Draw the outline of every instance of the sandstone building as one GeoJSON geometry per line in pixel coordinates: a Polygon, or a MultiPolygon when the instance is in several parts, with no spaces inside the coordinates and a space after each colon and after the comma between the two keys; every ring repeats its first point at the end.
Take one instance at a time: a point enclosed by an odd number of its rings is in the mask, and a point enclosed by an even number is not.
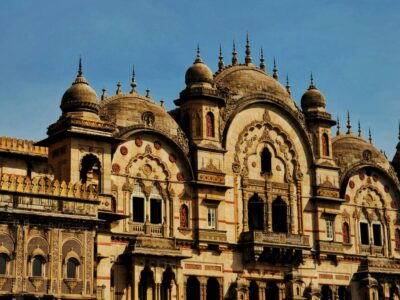
{"type": "Polygon", "coordinates": [[[176,108],[168,112],[162,104],[155,103],[148,92],[146,96],[139,95],[133,75],[130,92],[123,92],[119,84],[115,95],[107,96],[104,90],[100,100],[83,75],[81,64],[75,82],[62,96],[60,118],[48,127],[47,138],[37,143],[11,138],[0,138],[0,299],[119,299],[162,300],[177,299],[200,300],[238,299],[248,300],[277,299],[399,299],[400,271],[400,182],[400,148],[391,162],[358,132],[353,133],[350,119],[343,133],[338,123],[334,136],[331,129],[336,123],[327,111],[325,98],[312,81],[302,97],[300,109],[291,96],[289,83],[284,86],[279,82],[276,67],[268,74],[262,55],[259,66],[254,65],[247,41],[244,64],[239,63],[234,49],[231,65],[226,65],[220,53],[218,71],[214,74],[202,60],[199,53],[185,75],[186,87],[175,101],[176,108]]]}

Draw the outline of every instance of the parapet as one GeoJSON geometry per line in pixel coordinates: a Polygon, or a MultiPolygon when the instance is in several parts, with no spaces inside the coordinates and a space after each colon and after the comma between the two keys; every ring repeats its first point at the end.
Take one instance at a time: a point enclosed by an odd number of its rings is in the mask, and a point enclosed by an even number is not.
{"type": "Polygon", "coordinates": [[[47,158],[48,152],[48,148],[46,147],[40,146],[36,146],[34,141],[25,140],[21,139],[6,137],[0,137],[0,151],[4,151],[23,154],[32,155],[46,156],[47,158]]]}

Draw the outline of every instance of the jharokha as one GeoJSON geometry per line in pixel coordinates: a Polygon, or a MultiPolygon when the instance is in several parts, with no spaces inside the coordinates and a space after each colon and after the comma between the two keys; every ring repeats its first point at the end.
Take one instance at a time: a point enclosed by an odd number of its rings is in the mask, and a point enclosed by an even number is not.
{"type": "Polygon", "coordinates": [[[363,138],[360,126],[353,132],[349,117],[344,132],[326,109],[326,100],[312,79],[298,106],[292,97],[288,80],[282,85],[279,81],[276,63],[268,73],[262,52],[259,66],[254,64],[247,39],[244,63],[239,63],[235,46],[230,65],[226,65],[221,50],[217,70],[214,74],[203,61],[199,52],[185,74],[186,86],[174,101],[176,108],[166,112],[163,102],[155,103],[148,90],[145,96],[138,94],[134,72],[130,91],[123,92],[119,83],[115,94],[107,96],[104,89],[100,99],[84,77],[81,62],[75,80],[62,96],[60,117],[48,127],[46,138],[38,142],[0,137],[0,299],[209,300],[357,299],[361,300],[399,299],[400,277],[400,144],[392,162],[373,146],[371,136],[363,138]]]}

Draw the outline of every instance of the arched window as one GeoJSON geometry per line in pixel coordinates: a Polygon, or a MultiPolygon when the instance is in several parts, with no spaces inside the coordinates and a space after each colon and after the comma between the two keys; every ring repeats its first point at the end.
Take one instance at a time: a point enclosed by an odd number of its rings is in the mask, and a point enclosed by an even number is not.
{"type": "Polygon", "coordinates": [[[287,219],[287,206],[280,196],[279,196],[273,201],[272,206],[272,230],[275,232],[279,232],[286,233],[288,232],[287,219]]]}
{"type": "Polygon", "coordinates": [[[7,259],[6,255],[2,254],[0,254],[0,276],[2,275],[6,275],[7,271],[7,259]]]}
{"type": "Polygon", "coordinates": [[[267,173],[271,173],[272,169],[271,158],[271,154],[267,148],[264,148],[261,153],[261,172],[262,174],[267,173]]]}
{"type": "Polygon", "coordinates": [[[207,137],[214,137],[215,135],[214,117],[213,113],[209,112],[208,112],[206,116],[206,129],[207,129],[206,133],[207,137]]]}
{"type": "Polygon", "coordinates": [[[323,133],[322,136],[322,155],[325,156],[329,156],[329,139],[327,134],[325,133],[323,133]]]}
{"type": "Polygon", "coordinates": [[[342,225],[342,231],[343,239],[343,243],[350,244],[350,237],[349,226],[347,222],[344,222],[342,225]]]}
{"type": "Polygon", "coordinates": [[[189,227],[188,213],[188,207],[184,204],[183,204],[180,209],[180,227],[183,228],[187,228],[189,227]]]}
{"type": "Polygon", "coordinates": [[[72,279],[77,278],[77,271],[79,264],[79,262],[74,258],[69,258],[67,262],[67,278],[68,278],[72,279]]]}
{"type": "Polygon", "coordinates": [[[40,256],[36,256],[33,258],[32,265],[32,276],[35,277],[43,277],[43,268],[45,260],[40,256]]]}
{"type": "Polygon", "coordinates": [[[194,123],[194,127],[193,125],[195,135],[196,137],[200,137],[201,135],[201,119],[199,113],[197,113],[195,114],[194,123]]]}
{"type": "Polygon", "coordinates": [[[248,220],[249,230],[263,230],[264,228],[264,205],[263,201],[259,198],[257,193],[256,193],[249,199],[248,206],[248,220]]]}
{"type": "Polygon", "coordinates": [[[145,220],[145,196],[140,185],[137,183],[135,183],[133,192],[132,203],[132,218],[134,222],[143,223],[145,220]]]}
{"type": "Polygon", "coordinates": [[[396,249],[400,249],[400,230],[398,229],[396,229],[395,234],[395,241],[396,249]]]}
{"type": "Polygon", "coordinates": [[[99,160],[96,156],[92,154],[87,154],[89,155],[84,156],[81,162],[80,178],[81,182],[86,184],[89,185],[95,185],[100,192],[101,184],[101,165],[99,160]]]}

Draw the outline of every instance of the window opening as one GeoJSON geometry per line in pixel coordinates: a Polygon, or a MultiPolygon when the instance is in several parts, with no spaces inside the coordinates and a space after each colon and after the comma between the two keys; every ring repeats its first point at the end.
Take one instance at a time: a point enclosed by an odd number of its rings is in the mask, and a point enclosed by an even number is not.
{"type": "Polygon", "coordinates": [[[271,158],[271,154],[267,148],[264,148],[261,153],[261,172],[262,174],[267,173],[271,173],[272,169],[271,158]]]}
{"type": "Polygon", "coordinates": [[[94,185],[99,191],[101,186],[100,182],[101,178],[101,167],[99,159],[94,155],[93,154],[89,154],[85,156],[84,156],[81,162],[80,178],[81,182],[86,184],[89,185],[94,185]]]}
{"type": "Polygon", "coordinates": [[[187,228],[189,227],[188,213],[188,207],[184,204],[183,204],[180,209],[180,227],[183,228],[187,228]]]}
{"type": "Polygon", "coordinates": [[[322,155],[325,156],[329,156],[329,139],[327,134],[325,133],[323,133],[322,136],[322,155]]]}
{"type": "Polygon", "coordinates": [[[273,201],[272,206],[272,229],[274,232],[278,232],[287,233],[288,230],[287,225],[287,206],[280,196],[273,201]]]}
{"type": "Polygon", "coordinates": [[[150,199],[150,222],[153,224],[161,224],[162,222],[162,203],[161,199],[156,199],[152,198],[154,199],[150,199]]]}
{"type": "Polygon", "coordinates": [[[350,237],[349,230],[349,226],[347,222],[344,222],[342,226],[342,232],[343,238],[343,242],[347,244],[350,244],[350,237]]]}
{"type": "Polygon", "coordinates": [[[3,254],[1,254],[0,257],[0,275],[6,275],[7,259],[5,255],[3,254]]]}
{"type": "Polygon", "coordinates": [[[329,240],[333,240],[334,238],[333,224],[333,220],[329,219],[324,220],[326,221],[326,238],[329,240]]]}
{"type": "Polygon", "coordinates": [[[44,262],[43,258],[42,258],[38,256],[34,257],[32,264],[32,276],[35,277],[42,277],[43,273],[43,266],[44,262]]]}
{"type": "Polygon", "coordinates": [[[69,258],[67,264],[67,278],[68,278],[72,279],[77,278],[77,269],[79,265],[79,262],[74,258],[69,258]]]}
{"type": "Polygon", "coordinates": [[[208,207],[208,212],[207,216],[208,220],[208,228],[212,229],[216,229],[216,208],[214,207],[208,207]]]}
{"type": "Polygon", "coordinates": [[[361,240],[361,244],[365,245],[369,245],[370,241],[369,240],[369,224],[365,222],[360,222],[360,228],[361,240]]]}
{"type": "Polygon", "coordinates": [[[135,222],[139,222],[143,223],[145,218],[144,217],[144,199],[139,197],[133,197],[132,203],[133,209],[133,221],[135,222]]]}
{"type": "Polygon", "coordinates": [[[207,133],[207,137],[213,137],[215,136],[214,123],[214,115],[210,112],[208,112],[206,116],[207,133]]]}
{"type": "Polygon", "coordinates": [[[382,246],[381,226],[380,224],[379,224],[372,224],[373,233],[374,243],[375,246],[382,246]]]}
{"type": "Polygon", "coordinates": [[[249,199],[248,206],[248,220],[249,230],[263,230],[264,228],[264,205],[263,201],[259,198],[257,193],[256,193],[249,199]]]}

